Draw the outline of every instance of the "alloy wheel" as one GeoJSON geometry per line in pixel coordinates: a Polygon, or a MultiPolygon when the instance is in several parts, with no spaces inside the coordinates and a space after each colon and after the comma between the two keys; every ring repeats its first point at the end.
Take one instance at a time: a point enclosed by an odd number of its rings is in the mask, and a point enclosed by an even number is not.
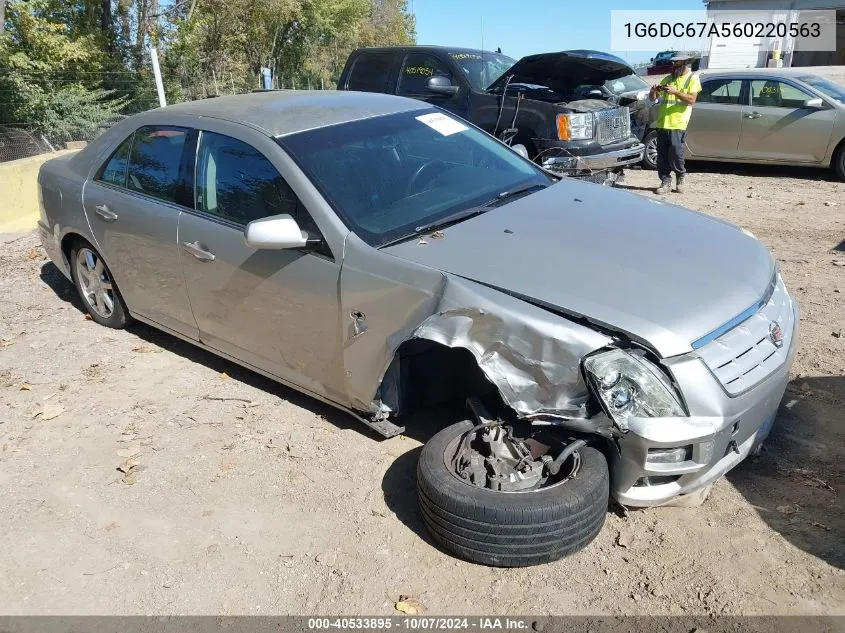
{"type": "Polygon", "coordinates": [[[76,273],[82,293],[88,308],[104,319],[111,317],[115,306],[115,297],[112,280],[102,260],[97,253],[87,247],[79,248],[76,260],[76,273]]]}

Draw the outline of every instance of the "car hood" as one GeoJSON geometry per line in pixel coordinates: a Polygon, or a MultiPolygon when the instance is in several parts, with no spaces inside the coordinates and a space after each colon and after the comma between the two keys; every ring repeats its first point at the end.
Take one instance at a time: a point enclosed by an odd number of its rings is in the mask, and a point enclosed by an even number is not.
{"type": "Polygon", "coordinates": [[[493,83],[488,90],[503,86],[508,76],[513,75],[512,82],[543,85],[560,82],[573,86],[589,84],[600,85],[606,81],[634,74],[634,70],[622,59],[611,54],[589,50],[571,50],[559,52],[539,54],[523,57],[493,83]]]}
{"type": "Polygon", "coordinates": [[[586,318],[597,325],[622,333],[650,347],[663,358],[689,352],[694,341],[705,336],[757,303],[765,294],[774,273],[774,261],[763,244],[739,230],[736,226],[689,210],[625,192],[591,184],[567,180],[443,230],[443,237],[409,241],[382,249],[385,253],[469,279],[570,316],[586,318]]]}

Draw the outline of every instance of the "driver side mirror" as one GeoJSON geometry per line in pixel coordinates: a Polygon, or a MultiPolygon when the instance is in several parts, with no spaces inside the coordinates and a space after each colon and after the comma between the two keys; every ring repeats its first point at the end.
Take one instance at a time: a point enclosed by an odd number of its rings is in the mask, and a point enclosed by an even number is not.
{"type": "Polygon", "coordinates": [[[456,94],[459,90],[458,86],[453,85],[451,81],[448,77],[440,76],[434,76],[428,79],[426,86],[428,91],[433,93],[452,96],[456,94]]]}
{"type": "Polygon", "coordinates": [[[812,98],[804,101],[802,105],[803,108],[820,109],[824,107],[824,101],[820,98],[812,98]]]}
{"type": "Polygon", "coordinates": [[[259,219],[249,223],[244,231],[247,245],[257,249],[265,249],[274,250],[304,248],[308,242],[308,234],[300,229],[293,217],[287,214],[283,214],[259,219]]]}

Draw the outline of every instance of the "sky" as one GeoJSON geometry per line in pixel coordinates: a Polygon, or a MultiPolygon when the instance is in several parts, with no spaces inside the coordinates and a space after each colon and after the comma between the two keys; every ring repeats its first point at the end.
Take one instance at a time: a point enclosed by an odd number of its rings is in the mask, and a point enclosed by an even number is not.
{"type": "Polygon", "coordinates": [[[703,0],[552,0],[409,0],[409,6],[416,16],[417,44],[460,46],[472,48],[482,48],[482,22],[484,50],[495,50],[500,46],[503,53],[517,59],[530,54],[580,48],[593,49],[614,53],[632,64],[648,60],[656,51],[644,52],[610,51],[610,10],[675,10],[688,9],[703,10],[703,0]]]}

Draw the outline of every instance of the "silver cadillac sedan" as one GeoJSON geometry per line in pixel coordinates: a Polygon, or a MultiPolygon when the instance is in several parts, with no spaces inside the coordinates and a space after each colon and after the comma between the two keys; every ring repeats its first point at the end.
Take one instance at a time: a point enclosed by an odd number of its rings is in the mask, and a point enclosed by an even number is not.
{"type": "Polygon", "coordinates": [[[117,329],[135,319],[198,345],[348,412],[384,436],[399,434],[408,415],[455,402],[465,409],[467,421],[443,427],[421,450],[418,469],[420,515],[436,543],[455,555],[491,565],[518,566],[550,561],[586,546],[602,528],[610,495],[625,506],[654,506],[702,490],[757,449],[772,427],[795,354],[798,312],[767,249],[747,231],[698,213],[609,188],[559,179],[473,126],[423,102],[386,95],[349,92],[263,92],[170,106],[126,119],[77,154],[48,161],[38,175],[43,208],[39,226],[43,246],[59,269],[73,282],[94,322],[117,329]]]}

